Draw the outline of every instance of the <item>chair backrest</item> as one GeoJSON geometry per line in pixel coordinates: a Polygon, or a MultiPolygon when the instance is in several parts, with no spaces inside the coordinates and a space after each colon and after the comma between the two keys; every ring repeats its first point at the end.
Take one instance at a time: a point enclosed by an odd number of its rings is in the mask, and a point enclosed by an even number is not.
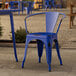
{"type": "Polygon", "coordinates": [[[42,14],[45,14],[46,16],[46,32],[50,32],[53,33],[54,31],[54,29],[56,25],[59,15],[59,14],[63,15],[63,16],[60,21],[59,25],[57,29],[57,32],[55,33],[58,33],[62,20],[65,18],[65,14],[57,12],[44,12],[40,13],[37,13],[29,15],[25,18],[25,25],[26,31],[28,34],[27,30],[26,19],[30,17],[31,16],[42,14]]]}
{"type": "Polygon", "coordinates": [[[53,32],[58,18],[59,14],[58,12],[46,12],[46,32],[53,32]]]}

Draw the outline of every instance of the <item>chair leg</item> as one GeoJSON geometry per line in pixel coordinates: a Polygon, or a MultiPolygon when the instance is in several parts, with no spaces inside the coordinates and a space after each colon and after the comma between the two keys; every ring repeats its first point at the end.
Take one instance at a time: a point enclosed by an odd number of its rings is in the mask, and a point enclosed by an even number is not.
{"type": "Polygon", "coordinates": [[[25,49],[24,58],[22,64],[22,68],[24,68],[24,61],[25,63],[27,53],[28,43],[26,41],[25,49]]]}
{"type": "Polygon", "coordinates": [[[60,55],[58,42],[57,40],[54,40],[56,47],[58,57],[60,61],[60,65],[63,65],[62,62],[61,56],[60,55]]]}
{"type": "Polygon", "coordinates": [[[51,71],[51,65],[52,53],[52,42],[50,45],[50,41],[47,45],[47,43],[45,44],[46,50],[46,56],[48,67],[49,67],[48,70],[51,71]]]}
{"type": "Polygon", "coordinates": [[[38,53],[39,59],[39,63],[41,63],[41,58],[43,51],[43,42],[39,40],[37,40],[37,41],[38,53]]]}

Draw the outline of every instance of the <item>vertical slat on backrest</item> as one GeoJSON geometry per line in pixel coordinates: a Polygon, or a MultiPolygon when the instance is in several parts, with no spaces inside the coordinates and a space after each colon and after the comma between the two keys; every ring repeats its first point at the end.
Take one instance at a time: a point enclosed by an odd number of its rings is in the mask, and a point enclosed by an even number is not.
{"type": "Polygon", "coordinates": [[[54,30],[54,28],[56,24],[59,14],[58,12],[46,12],[46,32],[53,32],[54,30]]]}

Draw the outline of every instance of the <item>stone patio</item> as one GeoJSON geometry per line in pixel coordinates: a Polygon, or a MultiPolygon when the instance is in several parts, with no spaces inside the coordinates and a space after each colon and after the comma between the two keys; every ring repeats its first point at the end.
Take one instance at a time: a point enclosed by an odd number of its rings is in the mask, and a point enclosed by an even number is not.
{"type": "Polygon", "coordinates": [[[18,57],[19,61],[18,63],[16,62],[15,61],[14,55],[13,52],[13,48],[11,47],[7,48],[9,47],[0,47],[0,75],[3,76],[11,76],[9,75],[14,76],[47,76],[45,75],[50,76],[76,76],[76,58],[75,60],[76,56],[76,50],[74,49],[60,49],[61,56],[63,61],[63,66],[61,66],[59,65],[59,61],[57,57],[56,51],[55,49],[51,50],[53,51],[52,54],[52,65],[51,63],[52,71],[50,72],[48,72],[48,66],[46,62],[45,48],[44,47],[43,57],[42,55],[42,60],[41,64],[39,63],[38,62],[37,48],[28,48],[27,57],[24,69],[21,68],[22,60],[23,60],[24,52],[25,49],[23,48],[17,48],[18,57]]]}

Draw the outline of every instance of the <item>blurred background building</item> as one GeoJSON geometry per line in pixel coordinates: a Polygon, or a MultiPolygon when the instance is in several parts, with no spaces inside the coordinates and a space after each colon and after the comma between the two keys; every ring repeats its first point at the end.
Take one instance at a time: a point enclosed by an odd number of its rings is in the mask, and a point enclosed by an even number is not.
{"type": "MultiPolygon", "coordinates": [[[[69,7],[70,2],[74,2],[75,4],[76,0],[62,0],[62,3],[61,2],[61,0],[54,0],[56,4],[63,4],[62,5],[63,8],[65,8],[69,7]]],[[[44,3],[45,0],[21,0],[24,1],[29,1],[40,2],[40,4],[38,3],[36,3],[36,8],[43,3],[44,3]]],[[[13,1],[21,1],[19,0],[0,0],[0,7],[4,4],[2,3],[13,1]]],[[[50,1],[52,0],[48,0],[50,1]]]]}

